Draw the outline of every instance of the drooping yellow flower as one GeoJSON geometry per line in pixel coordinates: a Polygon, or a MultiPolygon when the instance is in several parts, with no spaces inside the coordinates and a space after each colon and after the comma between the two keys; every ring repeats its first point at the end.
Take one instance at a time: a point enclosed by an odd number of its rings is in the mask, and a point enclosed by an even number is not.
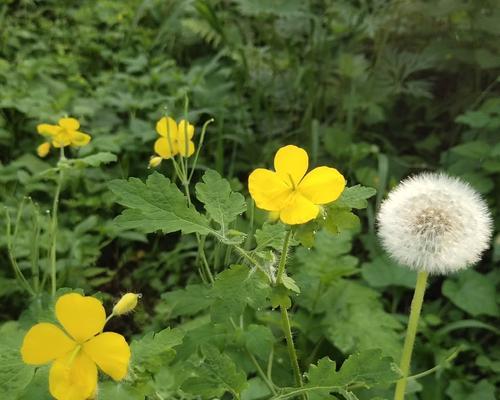
{"type": "Polygon", "coordinates": [[[278,150],[274,159],[274,171],[261,168],[254,170],[249,177],[249,191],[257,206],[262,209],[269,211],[279,212],[279,218],[283,223],[292,225],[305,223],[317,217],[320,209],[319,205],[327,204],[337,199],[344,190],[346,182],[344,178],[336,169],[324,166],[318,167],[306,174],[308,167],[308,154],[304,149],[291,145],[287,145],[278,150]]]}
{"type": "Polygon", "coordinates": [[[50,323],[39,323],[33,326],[26,334],[21,348],[21,354],[24,362],[31,365],[40,365],[52,362],[49,377],[49,391],[58,400],[86,400],[95,394],[97,387],[98,367],[105,373],[117,381],[123,379],[127,373],[131,353],[128,344],[122,335],[111,332],[102,332],[106,321],[106,314],[102,303],[95,298],[74,293],[61,296],[56,302],[55,311],[57,319],[64,329],[50,323]]]}
{"type": "MultiPolygon", "coordinates": [[[[181,120],[178,125],[175,120],[169,117],[163,117],[156,123],[156,131],[161,137],[157,139],[154,145],[154,149],[157,155],[164,159],[168,159],[180,153],[184,157],[189,157],[195,152],[195,146],[192,140],[194,133],[194,126],[190,124],[186,120],[181,120]]],[[[154,164],[158,165],[156,159],[154,164]]]]}
{"type": "Polygon", "coordinates": [[[39,146],[37,150],[38,154],[42,157],[46,156],[51,146],[58,148],[69,146],[80,147],[87,145],[91,141],[91,136],[85,133],[78,131],[80,124],[78,120],[74,118],[62,118],[58,120],[58,125],[42,124],[37,125],[37,132],[46,138],[47,142],[39,146]]]}

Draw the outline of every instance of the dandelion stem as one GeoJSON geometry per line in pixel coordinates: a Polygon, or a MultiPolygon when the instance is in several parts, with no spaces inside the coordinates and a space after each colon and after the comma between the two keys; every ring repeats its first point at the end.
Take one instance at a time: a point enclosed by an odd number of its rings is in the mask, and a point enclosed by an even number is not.
{"type": "MultiPolygon", "coordinates": [[[[290,321],[286,306],[280,304],[280,308],[282,327],[286,340],[288,352],[294,375],[296,385],[301,388],[303,386],[302,377],[293,340],[290,321]]],[[[281,284],[285,270],[286,260],[291,237],[292,233],[292,229],[289,229],[286,234],[283,244],[276,280],[277,284],[281,284]]]]}
{"type": "Polygon", "coordinates": [[[412,301],[406,336],[405,339],[400,365],[400,369],[403,375],[401,379],[397,381],[394,398],[394,400],[404,400],[408,377],[409,373],[412,354],[420,316],[428,277],[428,273],[424,271],[418,273],[416,285],[412,301]]]}

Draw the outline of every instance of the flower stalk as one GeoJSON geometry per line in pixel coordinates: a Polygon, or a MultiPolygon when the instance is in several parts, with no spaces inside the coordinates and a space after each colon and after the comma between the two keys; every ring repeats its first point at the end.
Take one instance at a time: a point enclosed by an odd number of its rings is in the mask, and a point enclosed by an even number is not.
{"type": "Polygon", "coordinates": [[[60,155],[58,176],[55,193],[53,201],[52,210],[50,232],[51,241],[50,254],[50,265],[51,287],[51,294],[54,298],[56,293],[57,287],[57,240],[58,218],[58,212],[60,195],[63,181],[64,177],[64,173],[61,165],[61,161],[65,160],[64,149],[62,146],[60,155]]]}
{"type": "MultiPolygon", "coordinates": [[[[288,352],[294,375],[295,384],[299,387],[303,387],[302,377],[299,365],[296,351],[292,335],[290,320],[286,306],[280,304],[280,308],[282,327],[286,340],[288,352]]],[[[286,234],[283,244],[276,280],[277,285],[282,284],[283,277],[285,270],[286,260],[292,233],[292,229],[289,229],[286,234]]]]}
{"type": "Polygon", "coordinates": [[[425,271],[418,272],[416,285],[412,301],[406,336],[404,344],[403,351],[400,363],[400,369],[402,373],[402,378],[397,382],[395,391],[394,400],[403,400],[405,396],[405,392],[407,384],[411,361],[412,354],[415,340],[425,292],[426,288],[427,280],[429,274],[425,271]]]}

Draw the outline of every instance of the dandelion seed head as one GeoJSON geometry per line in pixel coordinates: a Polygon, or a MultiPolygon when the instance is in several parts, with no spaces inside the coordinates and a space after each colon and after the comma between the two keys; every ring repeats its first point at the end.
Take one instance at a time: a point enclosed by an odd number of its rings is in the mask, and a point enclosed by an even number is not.
{"type": "Polygon", "coordinates": [[[483,252],[489,247],[492,231],[492,220],[486,204],[479,194],[465,182],[442,173],[425,173],[403,180],[389,195],[382,205],[377,217],[378,225],[378,235],[383,246],[392,258],[401,264],[413,269],[435,274],[446,274],[466,268],[478,262],[483,252]]]}

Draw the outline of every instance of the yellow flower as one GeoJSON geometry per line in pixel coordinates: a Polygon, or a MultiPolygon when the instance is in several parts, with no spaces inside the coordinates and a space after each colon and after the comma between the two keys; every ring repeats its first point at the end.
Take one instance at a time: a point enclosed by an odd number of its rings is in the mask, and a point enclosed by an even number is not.
{"type": "Polygon", "coordinates": [[[194,135],[194,126],[190,124],[186,120],[181,120],[178,125],[175,120],[169,117],[163,117],[156,123],[156,131],[161,137],[157,139],[154,145],[155,152],[163,159],[168,159],[180,153],[184,157],[189,157],[194,153],[195,149],[194,143],[192,139],[194,135]]]}
{"type": "Polygon", "coordinates": [[[283,223],[292,225],[305,223],[317,217],[320,209],[319,205],[330,203],[338,198],[344,189],[346,182],[344,178],[336,169],[324,166],[318,167],[306,174],[308,167],[308,155],[304,149],[291,145],[287,145],[278,150],[274,159],[274,165],[275,171],[259,168],[253,171],[249,177],[249,191],[257,206],[263,210],[279,212],[279,218],[283,223]]]}
{"type": "Polygon", "coordinates": [[[26,334],[21,349],[21,354],[24,362],[31,365],[40,365],[52,362],[49,377],[49,391],[58,400],[86,400],[95,394],[97,387],[97,367],[110,376],[115,380],[121,380],[126,376],[131,353],[128,345],[123,336],[112,332],[102,332],[106,321],[106,314],[101,302],[93,297],[83,296],[76,293],[71,293],[62,296],[56,301],[55,312],[57,319],[64,329],[50,323],[39,323],[33,326],[26,334]]]}
{"type": "Polygon", "coordinates": [[[43,158],[48,152],[51,145],[57,148],[69,146],[81,147],[86,145],[91,141],[91,136],[85,133],[78,131],[80,124],[78,120],[73,118],[62,118],[58,120],[58,125],[42,124],[37,125],[37,130],[39,134],[46,137],[46,138],[50,144],[42,149],[43,145],[39,146],[37,150],[38,154],[43,158]],[[41,155],[45,151],[46,151],[45,155],[41,155]]]}

